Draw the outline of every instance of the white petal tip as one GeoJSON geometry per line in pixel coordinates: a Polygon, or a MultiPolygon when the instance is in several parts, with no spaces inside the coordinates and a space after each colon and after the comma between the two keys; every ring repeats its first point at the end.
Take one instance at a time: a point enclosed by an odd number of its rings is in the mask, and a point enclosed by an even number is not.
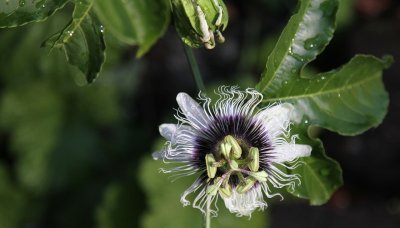
{"type": "Polygon", "coordinates": [[[308,145],[300,145],[304,147],[303,151],[304,149],[302,156],[300,157],[306,157],[311,155],[312,147],[308,145]]]}
{"type": "Polygon", "coordinates": [[[159,131],[162,137],[163,137],[168,140],[171,140],[176,131],[177,128],[175,124],[161,124],[159,127],[159,131]]]}
{"type": "Polygon", "coordinates": [[[153,159],[156,160],[162,160],[164,157],[163,152],[159,151],[155,152],[153,152],[152,155],[153,159]]]}
{"type": "Polygon", "coordinates": [[[178,103],[178,104],[186,99],[187,99],[187,97],[191,98],[188,94],[184,92],[179,92],[176,98],[176,99],[178,103]]]}

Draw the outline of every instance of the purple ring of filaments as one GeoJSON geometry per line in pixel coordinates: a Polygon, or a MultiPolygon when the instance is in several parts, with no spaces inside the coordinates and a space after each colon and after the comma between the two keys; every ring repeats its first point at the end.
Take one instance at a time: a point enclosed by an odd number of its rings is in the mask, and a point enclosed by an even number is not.
{"type": "MultiPolygon", "coordinates": [[[[205,158],[206,154],[213,153],[216,158],[216,154],[219,149],[219,144],[223,141],[225,136],[230,135],[243,142],[249,147],[255,147],[259,149],[260,161],[260,166],[259,171],[263,170],[269,173],[269,167],[270,165],[269,160],[273,155],[271,154],[272,146],[268,137],[267,130],[263,124],[257,119],[251,116],[239,115],[234,115],[224,116],[216,115],[206,128],[199,130],[194,141],[193,159],[192,161],[194,166],[201,169],[206,169],[205,158]]],[[[236,176],[232,176],[230,182],[231,184],[235,185],[239,182],[236,176]]],[[[218,169],[216,177],[221,176],[223,173],[218,169]]],[[[244,157],[240,158],[244,160],[244,157]]]]}

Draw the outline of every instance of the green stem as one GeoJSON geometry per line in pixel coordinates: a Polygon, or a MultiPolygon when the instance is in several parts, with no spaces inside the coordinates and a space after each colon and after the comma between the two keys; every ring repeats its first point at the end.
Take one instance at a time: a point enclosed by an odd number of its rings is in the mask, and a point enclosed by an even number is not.
{"type": "Polygon", "coordinates": [[[211,197],[212,196],[208,195],[206,201],[207,199],[206,206],[206,212],[204,216],[204,228],[211,228],[211,215],[210,211],[211,201],[211,197]]]}
{"type": "Polygon", "coordinates": [[[195,57],[193,52],[192,48],[184,44],[183,44],[185,52],[187,58],[193,74],[194,79],[198,89],[203,92],[205,92],[205,88],[200,71],[195,57]]]}

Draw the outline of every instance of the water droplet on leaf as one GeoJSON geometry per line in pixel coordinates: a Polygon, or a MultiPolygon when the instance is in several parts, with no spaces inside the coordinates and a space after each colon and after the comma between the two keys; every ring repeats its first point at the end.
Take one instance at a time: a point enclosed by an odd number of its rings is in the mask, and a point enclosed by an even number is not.
{"type": "Polygon", "coordinates": [[[304,41],[304,47],[306,50],[310,50],[316,48],[320,47],[319,46],[318,44],[320,43],[320,38],[318,35],[312,38],[310,38],[304,41]]]}
{"type": "Polygon", "coordinates": [[[25,0],[20,0],[19,2],[19,6],[22,7],[25,5],[25,0]]]}

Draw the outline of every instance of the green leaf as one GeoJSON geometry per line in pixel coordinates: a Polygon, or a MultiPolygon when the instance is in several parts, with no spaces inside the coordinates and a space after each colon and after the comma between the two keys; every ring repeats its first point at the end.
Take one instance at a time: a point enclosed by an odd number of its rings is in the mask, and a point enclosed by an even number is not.
{"type": "Polygon", "coordinates": [[[338,0],[302,0],[298,12],[292,16],[282,33],[274,49],[270,55],[267,62],[266,69],[262,75],[262,78],[257,88],[260,92],[268,96],[282,87],[283,82],[294,78],[298,78],[302,69],[307,64],[317,57],[317,55],[322,52],[333,36],[335,21],[335,17],[338,6],[338,0]]]}
{"type": "Polygon", "coordinates": [[[292,194],[298,197],[309,199],[311,205],[320,205],[325,203],[329,200],[331,196],[339,187],[343,185],[342,171],[339,164],[334,160],[328,157],[325,152],[322,142],[318,139],[311,139],[308,134],[304,129],[307,129],[305,125],[292,127],[291,132],[299,135],[299,139],[296,143],[305,144],[312,146],[312,152],[310,157],[305,157],[298,160],[304,163],[294,170],[289,170],[289,172],[299,174],[301,182],[301,185],[297,186],[292,194]]]}
{"type": "Polygon", "coordinates": [[[352,59],[349,63],[338,69],[326,73],[322,73],[317,75],[311,79],[298,78],[290,81],[285,81],[283,87],[278,90],[270,90],[272,94],[268,94],[263,101],[267,103],[276,102],[289,102],[295,105],[298,119],[304,118],[310,124],[320,126],[344,135],[353,135],[358,134],[370,128],[379,125],[387,112],[388,102],[388,96],[382,81],[382,70],[388,67],[392,61],[390,57],[379,59],[372,56],[362,55],[358,55],[352,59]]]}
{"type": "Polygon", "coordinates": [[[42,21],[46,19],[50,16],[57,10],[63,7],[69,0],[4,0],[0,2],[0,28],[20,26],[26,24],[30,22],[35,22],[42,21]]]}
{"type": "Polygon", "coordinates": [[[132,45],[138,45],[139,49],[137,53],[137,57],[143,56],[165,32],[169,24],[170,16],[169,0],[112,0],[95,0],[95,9],[97,14],[107,29],[122,41],[132,45]]]}
{"type": "Polygon", "coordinates": [[[87,82],[92,83],[98,74],[105,60],[105,45],[103,37],[103,33],[104,29],[97,17],[92,11],[93,0],[77,0],[75,4],[75,8],[72,16],[73,18],[69,25],[59,33],[49,38],[43,45],[62,48],[65,52],[67,60],[70,64],[77,67],[86,77],[87,82]]]}
{"type": "Polygon", "coordinates": [[[28,204],[27,202],[27,198],[21,189],[17,188],[10,177],[9,173],[6,166],[2,163],[0,163],[0,203],[1,201],[0,208],[0,227],[9,228],[14,228],[21,227],[25,218],[28,204]]]}
{"type": "MultiPolygon", "coordinates": [[[[141,227],[145,228],[160,227],[170,227],[183,228],[187,227],[202,228],[202,215],[201,211],[190,206],[184,207],[180,202],[180,196],[192,183],[195,179],[195,176],[184,177],[172,182],[167,175],[159,172],[159,168],[166,166],[159,161],[154,161],[149,158],[143,161],[140,171],[140,180],[147,196],[149,207],[142,218],[141,227]]],[[[267,214],[259,211],[253,212],[251,219],[247,217],[237,217],[226,209],[222,199],[220,197],[218,205],[219,210],[218,217],[211,220],[213,228],[224,227],[246,228],[249,227],[266,227],[267,214]]]]}
{"type": "Polygon", "coordinates": [[[0,128],[10,131],[10,150],[15,153],[16,161],[16,170],[18,181],[25,187],[36,193],[41,193],[47,188],[48,168],[48,161],[55,146],[58,133],[63,118],[61,98],[55,89],[43,83],[32,82],[28,85],[22,85],[17,89],[8,90],[3,93],[0,102],[0,128]]]}

